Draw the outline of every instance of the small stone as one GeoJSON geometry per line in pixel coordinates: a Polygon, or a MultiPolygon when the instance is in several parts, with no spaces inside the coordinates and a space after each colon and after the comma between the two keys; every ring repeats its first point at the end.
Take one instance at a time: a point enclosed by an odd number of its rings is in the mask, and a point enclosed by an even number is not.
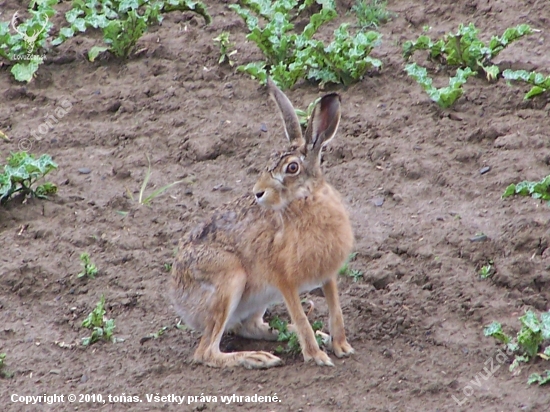
{"type": "Polygon", "coordinates": [[[384,198],[382,197],[376,197],[378,198],[374,198],[371,200],[376,207],[381,207],[384,203],[384,198]]]}
{"type": "Polygon", "coordinates": [[[484,167],[480,169],[480,174],[482,175],[488,173],[491,169],[491,167],[487,166],[488,167],[484,167]]]}
{"type": "Polygon", "coordinates": [[[89,174],[91,173],[91,169],[86,167],[82,168],[79,168],[78,171],[80,174],[89,174]]]}
{"type": "Polygon", "coordinates": [[[61,370],[59,369],[52,369],[51,371],[50,369],[50,374],[54,374],[59,375],[61,374],[61,370]]]}
{"type": "Polygon", "coordinates": [[[268,130],[267,125],[264,123],[262,123],[260,128],[261,132],[262,132],[266,133],[268,130]]]}
{"type": "Polygon", "coordinates": [[[191,196],[193,195],[193,191],[191,189],[187,188],[186,190],[185,188],[184,195],[191,196]]]}
{"type": "Polygon", "coordinates": [[[120,101],[117,101],[113,102],[107,106],[106,111],[109,112],[114,113],[118,111],[121,106],[121,102],[120,101]]]}
{"type": "Polygon", "coordinates": [[[81,383],[86,383],[88,380],[88,378],[86,374],[83,374],[80,380],[81,383]]]}
{"type": "Polygon", "coordinates": [[[470,239],[471,242],[482,242],[487,240],[487,236],[484,234],[479,234],[481,235],[477,235],[471,238],[470,239]]]}

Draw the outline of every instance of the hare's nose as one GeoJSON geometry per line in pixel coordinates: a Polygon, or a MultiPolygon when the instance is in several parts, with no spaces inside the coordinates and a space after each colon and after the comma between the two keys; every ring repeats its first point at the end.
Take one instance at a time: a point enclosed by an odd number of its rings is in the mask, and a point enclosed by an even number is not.
{"type": "Polygon", "coordinates": [[[265,192],[266,191],[258,191],[260,192],[256,192],[255,195],[257,199],[258,200],[259,200],[264,196],[265,192]]]}

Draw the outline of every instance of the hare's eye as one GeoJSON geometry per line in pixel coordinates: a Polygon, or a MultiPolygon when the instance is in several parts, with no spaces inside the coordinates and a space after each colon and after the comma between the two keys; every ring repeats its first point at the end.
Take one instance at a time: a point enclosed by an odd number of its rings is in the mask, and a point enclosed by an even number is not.
{"type": "Polygon", "coordinates": [[[297,162],[292,162],[288,164],[286,168],[286,172],[290,174],[296,174],[299,170],[299,166],[297,162]]]}

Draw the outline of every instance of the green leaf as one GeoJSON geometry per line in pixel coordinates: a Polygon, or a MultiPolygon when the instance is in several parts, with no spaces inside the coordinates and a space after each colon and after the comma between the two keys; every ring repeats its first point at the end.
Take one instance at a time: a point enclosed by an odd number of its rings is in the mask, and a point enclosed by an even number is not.
{"type": "Polygon", "coordinates": [[[36,60],[32,60],[24,63],[18,63],[13,66],[10,71],[14,76],[17,81],[29,83],[33,78],[34,75],[38,69],[40,63],[36,60]]]}
{"type": "Polygon", "coordinates": [[[71,27],[73,30],[77,30],[81,32],[85,32],[86,30],[86,20],[83,18],[76,18],[71,27]]]}
{"type": "Polygon", "coordinates": [[[248,73],[252,77],[260,81],[261,84],[265,85],[267,81],[267,73],[265,67],[266,66],[264,62],[253,62],[246,65],[237,67],[237,70],[243,72],[248,73]]]}
{"type": "Polygon", "coordinates": [[[50,182],[47,182],[43,184],[36,187],[35,194],[39,197],[46,197],[53,194],[57,193],[57,189],[58,189],[56,185],[50,182]]]}
{"type": "Polygon", "coordinates": [[[525,315],[519,318],[522,324],[522,327],[517,336],[517,340],[522,350],[526,353],[529,358],[533,358],[537,355],[539,346],[543,340],[539,322],[535,314],[528,310],[525,315]]]}
{"type": "Polygon", "coordinates": [[[515,195],[516,191],[516,185],[514,184],[510,184],[505,190],[505,191],[502,196],[502,198],[505,198],[510,196],[515,195]]]}
{"type": "Polygon", "coordinates": [[[74,7],[73,3],[73,8],[66,12],[65,15],[66,21],[71,24],[73,24],[77,18],[81,15],[84,15],[84,11],[82,9],[74,7]]]}
{"type": "Polygon", "coordinates": [[[106,314],[104,306],[105,304],[105,299],[104,295],[102,295],[99,302],[94,309],[82,323],[81,326],[86,328],[101,327],[103,324],[103,316],[106,314]]]}
{"type": "Polygon", "coordinates": [[[511,339],[511,337],[510,337],[503,332],[501,324],[497,322],[493,322],[484,329],[484,335],[493,337],[499,341],[506,344],[510,343],[511,339]]]}
{"type": "Polygon", "coordinates": [[[485,67],[483,68],[486,74],[487,79],[490,81],[497,79],[498,76],[500,72],[500,69],[495,65],[491,65],[493,66],[485,67]]]}
{"type": "Polygon", "coordinates": [[[546,370],[545,372],[546,376],[542,376],[536,373],[531,374],[528,379],[527,383],[530,385],[534,383],[538,383],[539,386],[549,383],[550,383],[550,370],[546,370]]]}
{"type": "Polygon", "coordinates": [[[110,49],[108,48],[110,47],[100,46],[94,46],[89,50],[88,54],[88,58],[90,62],[94,62],[95,60],[99,55],[100,54],[110,49]]]}
{"type": "MultiPolygon", "coordinates": [[[[550,340],[550,312],[543,312],[541,315],[541,320],[540,324],[541,328],[542,336],[544,340],[550,340]]],[[[547,350],[550,349],[548,346],[547,350]]]]}
{"type": "Polygon", "coordinates": [[[549,89],[538,86],[533,86],[530,90],[524,97],[525,100],[529,99],[533,97],[541,94],[547,91],[549,89]]]}

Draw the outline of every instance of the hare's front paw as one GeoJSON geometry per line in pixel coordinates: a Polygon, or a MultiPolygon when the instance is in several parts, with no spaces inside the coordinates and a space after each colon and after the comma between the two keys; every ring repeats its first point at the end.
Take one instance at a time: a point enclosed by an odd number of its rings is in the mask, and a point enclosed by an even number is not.
{"type": "Polygon", "coordinates": [[[324,351],[320,350],[319,350],[313,354],[308,354],[304,353],[304,358],[305,362],[307,362],[314,361],[317,365],[322,366],[331,366],[333,367],[334,365],[330,358],[324,351]]]}
{"type": "Polygon", "coordinates": [[[339,358],[346,357],[352,355],[355,351],[347,341],[348,340],[344,340],[342,343],[332,342],[332,350],[335,355],[339,358]]]}

